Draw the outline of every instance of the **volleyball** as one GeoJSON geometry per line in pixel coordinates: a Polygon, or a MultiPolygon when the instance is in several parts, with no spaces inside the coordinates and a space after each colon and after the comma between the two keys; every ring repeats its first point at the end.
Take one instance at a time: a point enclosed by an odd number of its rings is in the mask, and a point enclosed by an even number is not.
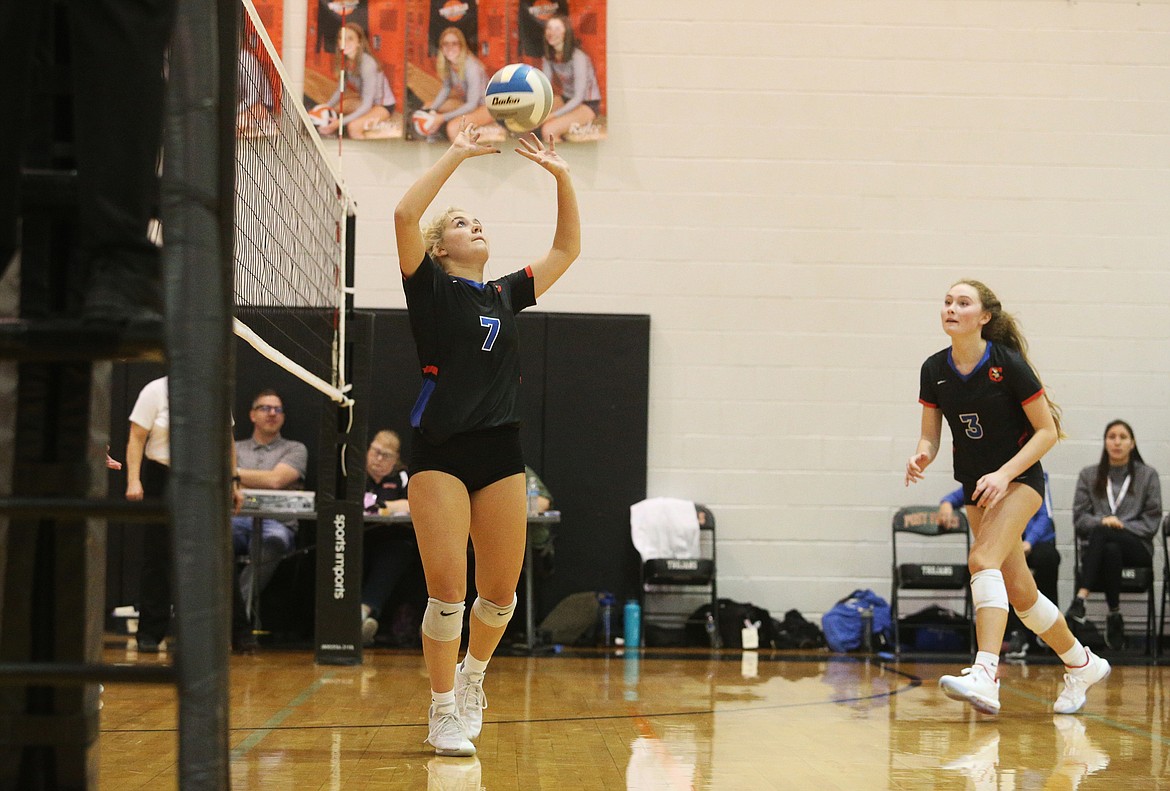
{"type": "Polygon", "coordinates": [[[337,116],[336,112],[330,107],[326,105],[318,105],[309,111],[310,119],[315,126],[324,126],[336,120],[337,116]]]}
{"type": "Polygon", "coordinates": [[[487,108],[493,117],[514,133],[524,133],[536,128],[547,118],[553,103],[553,92],[551,84],[542,71],[525,64],[510,64],[503,67],[492,76],[487,86],[485,100],[487,108]]]}
{"type": "Polygon", "coordinates": [[[442,124],[441,117],[439,114],[419,109],[412,114],[412,126],[417,135],[421,137],[428,137],[437,132],[442,124]]]}

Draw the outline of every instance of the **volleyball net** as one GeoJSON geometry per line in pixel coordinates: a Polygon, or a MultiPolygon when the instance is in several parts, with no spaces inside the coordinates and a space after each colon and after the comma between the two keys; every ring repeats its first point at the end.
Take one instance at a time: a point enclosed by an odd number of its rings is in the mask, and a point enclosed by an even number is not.
{"type": "Polygon", "coordinates": [[[299,91],[291,89],[289,78],[251,0],[241,0],[237,76],[235,179],[235,332],[259,353],[342,405],[350,403],[345,365],[345,295],[351,273],[348,224],[354,205],[332,160],[328,156],[304,108],[299,91]]]}

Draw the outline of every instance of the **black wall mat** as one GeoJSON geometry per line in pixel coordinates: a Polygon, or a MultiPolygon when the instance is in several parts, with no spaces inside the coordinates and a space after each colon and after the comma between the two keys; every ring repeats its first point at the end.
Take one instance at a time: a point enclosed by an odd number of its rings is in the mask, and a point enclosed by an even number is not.
{"type": "Polygon", "coordinates": [[[584,590],[609,590],[621,599],[637,594],[638,560],[630,536],[629,506],[646,498],[649,340],[649,317],[577,314],[548,314],[544,392],[543,461],[542,477],[553,492],[562,517],[556,539],[556,573],[540,586],[541,616],[567,594],[584,590]]]}

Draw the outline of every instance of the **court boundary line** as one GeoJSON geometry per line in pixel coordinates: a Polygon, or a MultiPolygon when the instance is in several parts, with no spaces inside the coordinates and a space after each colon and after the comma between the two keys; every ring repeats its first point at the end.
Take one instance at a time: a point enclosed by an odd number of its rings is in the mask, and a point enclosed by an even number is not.
{"type": "Polygon", "coordinates": [[[229,733],[234,732],[251,731],[251,733],[229,752],[229,762],[244,757],[268,735],[277,730],[292,730],[295,726],[281,727],[281,723],[293,713],[295,709],[307,701],[337,673],[331,670],[326,672],[269,718],[265,723],[258,728],[251,729],[245,728],[235,729],[229,728],[229,733]]]}

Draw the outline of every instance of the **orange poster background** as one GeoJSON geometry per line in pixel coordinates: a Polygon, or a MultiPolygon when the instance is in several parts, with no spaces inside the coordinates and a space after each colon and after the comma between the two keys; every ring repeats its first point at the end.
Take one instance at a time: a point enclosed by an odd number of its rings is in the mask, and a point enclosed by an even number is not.
{"type": "MultiPolygon", "coordinates": [[[[371,46],[371,54],[378,59],[389,81],[397,103],[396,114],[407,117],[437,92],[436,50],[435,41],[443,25],[458,24],[463,15],[475,16],[474,31],[464,31],[489,75],[508,63],[526,62],[539,68],[541,58],[523,54],[520,39],[520,15],[535,5],[538,17],[567,12],[581,47],[592,59],[601,91],[600,121],[607,123],[607,73],[606,52],[607,0],[360,0],[355,4],[349,0],[347,7],[353,9],[347,20],[364,23],[371,46]]],[[[337,84],[332,51],[336,46],[326,41],[340,24],[340,18],[326,0],[308,0],[305,76],[305,103],[308,108],[329,98],[337,84]]],[[[279,54],[283,36],[283,0],[252,0],[279,54]]]]}

